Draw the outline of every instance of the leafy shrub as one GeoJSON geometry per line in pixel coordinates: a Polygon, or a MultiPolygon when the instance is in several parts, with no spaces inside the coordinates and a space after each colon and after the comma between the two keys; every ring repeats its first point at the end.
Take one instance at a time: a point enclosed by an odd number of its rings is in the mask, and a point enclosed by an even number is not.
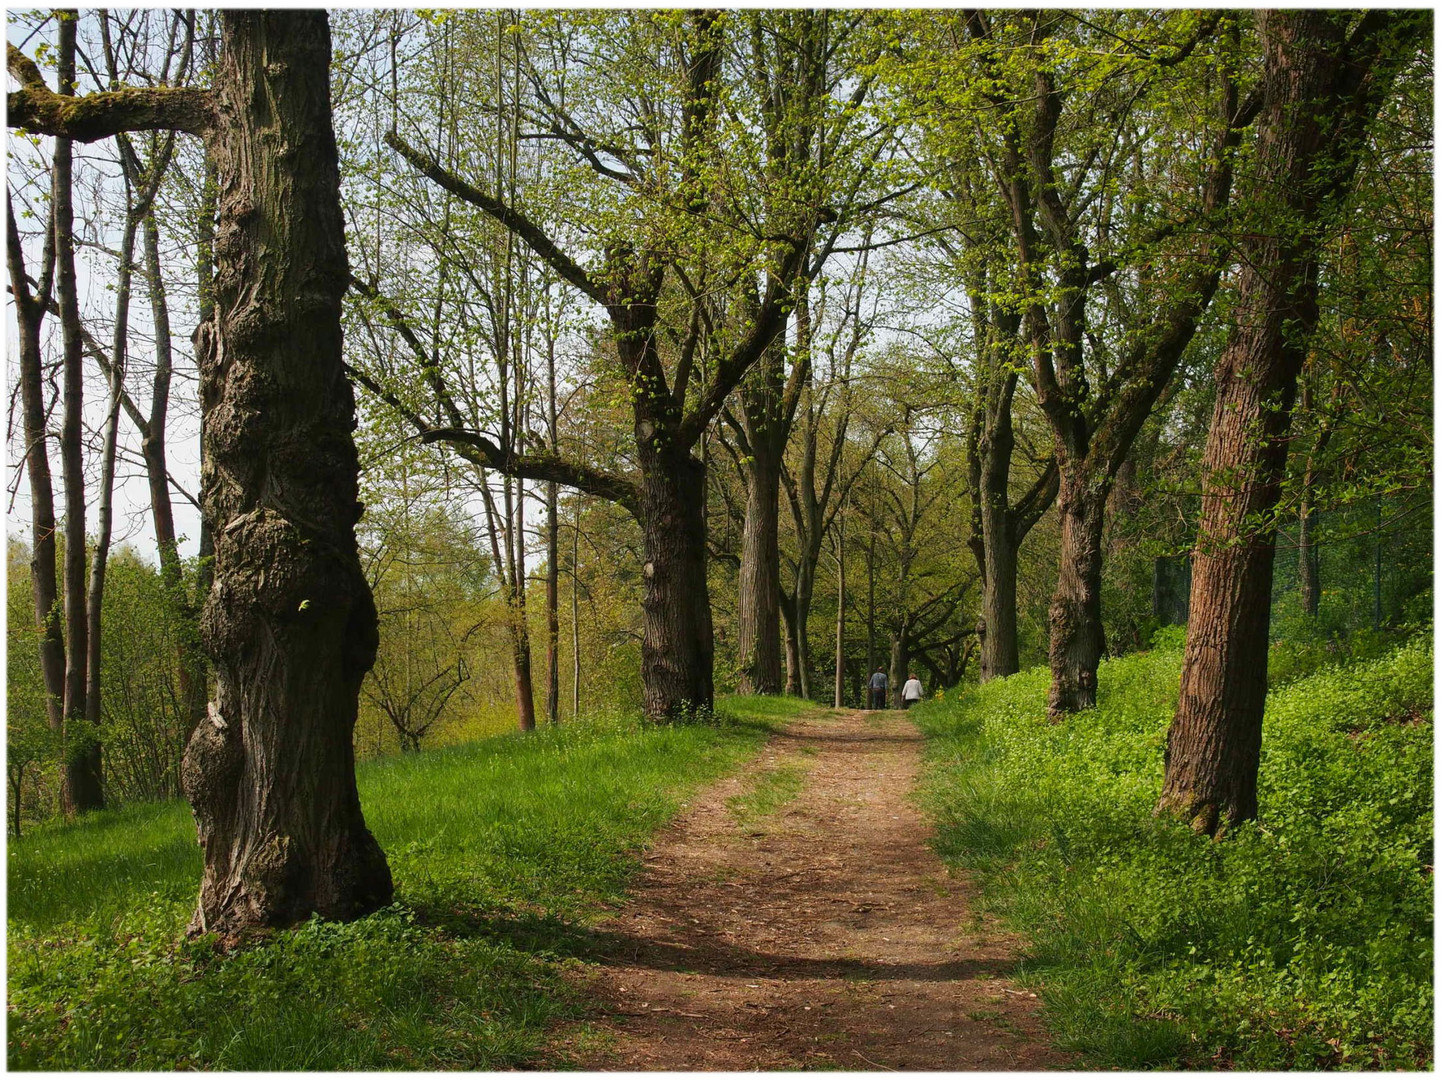
{"type": "Polygon", "coordinates": [[[977,870],[998,911],[1032,939],[1025,970],[1038,981],[1059,1041],[1101,1065],[1127,1067],[1426,1068],[1432,1060],[1432,648],[1428,636],[1377,659],[1325,670],[1273,692],[1268,701],[1260,777],[1261,818],[1216,843],[1193,834],[1184,823],[1151,816],[1160,791],[1164,738],[1175,706],[1181,659],[1179,644],[1103,664],[1098,707],[1057,726],[1045,722],[1046,670],[1029,671],[912,713],[933,735],[925,798],[939,825],[937,845],[945,859],[977,870]]]}

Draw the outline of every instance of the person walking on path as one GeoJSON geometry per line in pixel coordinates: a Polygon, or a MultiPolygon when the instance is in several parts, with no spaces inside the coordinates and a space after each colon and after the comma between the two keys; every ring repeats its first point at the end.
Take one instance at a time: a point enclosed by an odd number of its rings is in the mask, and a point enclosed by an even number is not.
{"type": "Polygon", "coordinates": [[[902,689],[902,695],[903,709],[908,709],[923,698],[924,694],[922,684],[913,672],[909,677],[902,689]]]}
{"type": "Polygon", "coordinates": [[[886,696],[888,684],[888,678],[884,669],[879,667],[871,677],[869,683],[870,702],[868,707],[874,710],[886,708],[886,696]]]}

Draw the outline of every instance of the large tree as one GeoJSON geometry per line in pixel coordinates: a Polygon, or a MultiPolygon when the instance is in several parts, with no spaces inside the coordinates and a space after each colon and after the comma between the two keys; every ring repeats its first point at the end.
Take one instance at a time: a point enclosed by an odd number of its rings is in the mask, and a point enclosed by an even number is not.
{"type": "Polygon", "coordinates": [[[1185,15],[1153,25],[1151,16],[1127,16],[1111,31],[1122,43],[1115,67],[1103,63],[1086,72],[1075,61],[1078,47],[1097,29],[1060,12],[1001,17],[971,11],[966,20],[979,65],[981,97],[999,116],[999,135],[988,162],[1009,214],[1024,335],[1031,348],[1033,385],[1054,437],[1062,543],[1058,579],[1050,610],[1050,714],[1054,719],[1096,703],[1096,673],[1106,646],[1101,617],[1102,528],[1110,487],[1216,292],[1229,248],[1218,227],[1230,198],[1235,148],[1255,113],[1256,99],[1240,100],[1235,65],[1240,29],[1219,15],[1185,15]],[[1224,67],[1203,108],[1194,112],[1201,129],[1188,139],[1200,152],[1183,155],[1156,135],[1167,116],[1167,94],[1204,89],[1196,77],[1220,60],[1224,67]],[[1151,214],[1135,199],[1121,200],[1113,176],[1126,173],[1139,191],[1172,189],[1190,195],[1178,204],[1169,193],[1151,214]],[[1198,46],[1215,38],[1217,56],[1202,63],[1198,46]],[[1166,261],[1172,272],[1156,274],[1154,267],[1166,261]]]}
{"type": "MultiPolygon", "coordinates": [[[[724,62],[745,39],[735,16],[712,12],[586,16],[539,35],[530,48],[555,60],[550,66],[534,61],[528,76],[536,98],[524,137],[549,139],[566,145],[588,171],[597,209],[584,226],[591,233],[592,260],[565,250],[580,242],[578,224],[560,239],[525,211],[513,194],[470,178],[394,130],[385,139],[414,169],[505,227],[568,285],[604,311],[609,331],[604,347],[629,397],[634,450],[630,472],[599,466],[577,453],[527,444],[522,431],[507,439],[467,424],[438,365],[425,370],[434,403],[418,409],[379,379],[369,380],[385,398],[400,407],[428,441],[445,442],[490,468],[515,477],[556,482],[617,502],[632,512],[643,529],[645,636],[642,653],[645,712],[656,719],[712,704],[712,626],[706,576],[704,464],[694,450],[729,395],[784,331],[795,281],[822,221],[832,224],[816,242],[817,250],[833,249],[855,192],[838,193],[842,208],[827,206],[811,158],[759,154],[744,118],[729,111],[739,80],[724,62]],[[577,39],[588,42],[585,66],[573,59],[577,39]],[[590,102],[573,82],[597,96],[590,102]]],[[[807,112],[786,123],[814,122],[807,112]]]]}
{"type": "Polygon", "coordinates": [[[214,582],[201,617],[203,641],[216,666],[216,696],[187,750],[182,782],[195,813],[206,865],[193,930],[231,932],[248,926],[289,924],[311,915],[354,917],[389,902],[393,888],[384,855],[364,824],[355,784],[352,739],[359,687],[376,650],[376,614],[357,555],[354,525],[363,509],[356,498],[355,409],[341,357],[340,303],[349,282],[329,96],[330,34],[324,12],[224,12],[221,53],[213,91],[184,88],[123,89],[69,100],[49,90],[35,65],[11,46],[8,66],[22,86],[9,97],[9,123],[39,132],[88,141],[136,130],[180,130],[204,137],[217,165],[219,200],[213,318],[197,330],[204,431],[201,505],[215,532],[214,582]]]}
{"type": "Polygon", "coordinates": [[[1267,681],[1268,631],[1276,529],[1273,513],[1279,501],[1297,382],[1319,314],[1319,267],[1324,240],[1352,185],[1370,127],[1399,70],[1431,41],[1431,15],[1419,12],[1282,10],[1261,17],[1265,66],[1255,162],[1249,178],[1235,324],[1216,371],[1217,393],[1203,464],[1203,508],[1193,560],[1189,629],[1176,716],[1168,733],[1164,786],[1158,809],[1185,817],[1200,831],[1212,833],[1257,815],[1257,782],[1267,681]]]}
{"type": "MultiPolygon", "coordinates": [[[[878,47],[865,32],[872,19],[864,12],[797,11],[748,14],[750,39],[748,91],[739,104],[760,116],[769,201],[796,199],[795,181],[813,168],[832,190],[853,192],[848,208],[869,214],[888,198],[884,194],[859,207],[855,193],[873,190],[885,168],[892,127],[857,123],[874,76],[855,77],[873,61],[878,47]]],[[[738,582],[737,649],[741,692],[776,693],[781,691],[779,623],[787,602],[781,594],[778,508],[786,455],[801,399],[812,378],[812,332],[808,311],[809,287],[832,253],[829,244],[817,249],[812,236],[807,238],[809,252],[792,287],[796,313],[793,349],[778,337],[737,390],[736,429],[745,451],[741,458],[746,497],[738,582]]],[[[806,695],[807,657],[797,658],[797,632],[804,640],[805,609],[809,609],[809,580],[822,543],[818,536],[812,550],[807,548],[787,613],[787,692],[806,695]]]]}

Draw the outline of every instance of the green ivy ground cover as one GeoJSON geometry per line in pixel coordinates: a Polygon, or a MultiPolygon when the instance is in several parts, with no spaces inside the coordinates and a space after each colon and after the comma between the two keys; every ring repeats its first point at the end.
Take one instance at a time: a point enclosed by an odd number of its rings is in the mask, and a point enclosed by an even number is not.
{"type": "Polygon", "coordinates": [[[1056,726],[1044,720],[1048,672],[1035,669],[912,712],[931,738],[924,799],[938,824],[942,857],[976,872],[989,903],[1031,941],[1023,976],[1040,988],[1055,1037],[1098,1067],[1430,1069],[1433,1058],[1433,662],[1430,632],[1380,658],[1329,668],[1274,691],[1268,699],[1260,780],[1261,819],[1214,843],[1177,822],[1151,816],[1161,786],[1164,736],[1175,706],[1181,662],[1180,642],[1102,665],[1098,707],[1056,726]]]}

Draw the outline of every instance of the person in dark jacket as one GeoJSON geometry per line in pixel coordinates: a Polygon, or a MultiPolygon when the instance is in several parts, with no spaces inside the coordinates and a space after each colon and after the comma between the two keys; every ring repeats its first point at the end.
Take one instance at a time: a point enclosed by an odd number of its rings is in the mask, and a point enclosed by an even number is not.
{"type": "Polygon", "coordinates": [[[871,677],[868,685],[870,698],[869,709],[886,709],[886,698],[888,683],[888,677],[883,668],[878,668],[871,677]]]}

